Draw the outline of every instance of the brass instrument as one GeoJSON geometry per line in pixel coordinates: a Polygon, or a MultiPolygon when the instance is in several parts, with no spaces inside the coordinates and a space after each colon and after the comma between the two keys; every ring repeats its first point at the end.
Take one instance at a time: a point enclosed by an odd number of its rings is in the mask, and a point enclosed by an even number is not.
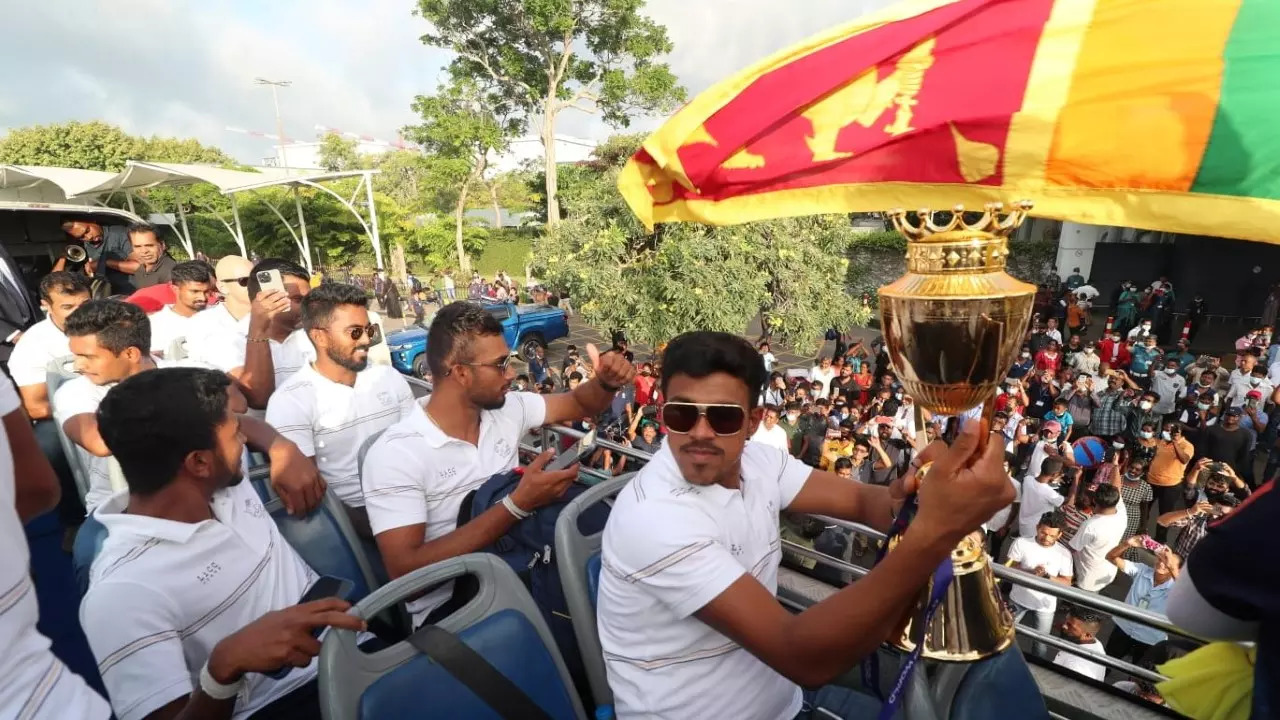
{"type": "MultiPolygon", "coordinates": [[[[963,206],[956,206],[949,222],[937,225],[929,209],[918,210],[916,223],[902,209],[889,213],[896,228],[908,239],[906,275],[879,290],[883,333],[891,361],[904,387],[922,407],[939,414],[956,415],[990,400],[1018,353],[1034,302],[1035,288],[1005,273],[1009,234],[1023,222],[1032,203],[1018,202],[1003,218],[1001,204],[988,204],[982,217],[973,223],[965,223],[963,206]]],[[[1014,620],[999,596],[981,530],[966,537],[952,553],[954,577],[940,606],[924,632],[924,658],[966,663],[991,656],[1009,647],[1014,637],[1014,620]]],[[[932,587],[930,580],[892,643],[903,650],[913,650],[932,587]]],[[[984,423],[990,418],[991,404],[985,405],[984,423]]],[[[929,468],[920,469],[923,478],[929,468]]]]}
{"type": "Polygon", "coordinates": [[[64,249],[64,255],[69,262],[74,263],[83,263],[87,258],[87,251],[82,245],[76,244],[67,244],[64,249]]]}

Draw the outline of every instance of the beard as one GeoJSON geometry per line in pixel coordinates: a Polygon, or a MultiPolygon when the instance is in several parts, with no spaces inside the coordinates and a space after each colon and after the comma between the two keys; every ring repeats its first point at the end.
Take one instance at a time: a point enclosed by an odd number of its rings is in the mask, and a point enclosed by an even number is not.
{"type": "Polygon", "coordinates": [[[332,347],[326,349],[326,356],[332,361],[345,369],[355,372],[363,371],[368,365],[368,346],[358,346],[352,350],[349,355],[344,355],[338,350],[332,347]],[[359,350],[365,350],[366,353],[363,360],[355,360],[355,353],[359,350]]]}
{"type": "Polygon", "coordinates": [[[498,410],[505,406],[506,398],[505,394],[501,394],[496,398],[472,398],[472,401],[475,405],[483,410],[498,410]]]}

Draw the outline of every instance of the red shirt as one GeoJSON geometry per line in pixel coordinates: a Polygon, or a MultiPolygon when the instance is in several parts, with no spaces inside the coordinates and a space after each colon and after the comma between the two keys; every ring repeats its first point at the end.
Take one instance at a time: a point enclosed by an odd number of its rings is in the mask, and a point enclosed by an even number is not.
{"type": "Polygon", "coordinates": [[[636,396],[636,401],[641,407],[652,404],[655,396],[654,388],[656,384],[656,378],[649,376],[637,375],[635,379],[636,396]]]}
{"type": "Polygon", "coordinates": [[[1062,364],[1062,353],[1058,352],[1050,356],[1047,351],[1042,350],[1035,356],[1035,366],[1036,370],[1041,372],[1050,371],[1056,375],[1062,364]]]}
{"type": "Polygon", "coordinates": [[[149,314],[157,312],[167,305],[173,305],[176,301],[176,293],[171,283],[161,283],[135,292],[126,299],[127,302],[137,305],[149,314]]]}
{"type": "Polygon", "coordinates": [[[1127,346],[1124,341],[1117,343],[1107,339],[1100,342],[1098,348],[1098,354],[1102,363],[1107,363],[1110,368],[1127,368],[1130,362],[1130,354],[1127,346]]]}

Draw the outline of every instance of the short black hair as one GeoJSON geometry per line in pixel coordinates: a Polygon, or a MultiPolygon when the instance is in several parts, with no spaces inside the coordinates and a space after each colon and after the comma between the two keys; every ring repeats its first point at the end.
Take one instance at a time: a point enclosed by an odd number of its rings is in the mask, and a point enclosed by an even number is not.
{"type": "Polygon", "coordinates": [[[566,382],[575,380],[582,381],[585,379],[582,373],[575,371],[570,373],[566,381],[566,382]]]}
{"type": "Polygon", "coordinates": [[[139,306],[119,300],[105,299],[87,301],[69,315],[66,321],[65,333],[69,337],[96,336],[98,344],[118,355],[130,347],[136,347],[144,354],[149,354],[151,345],[151,328],[146,314],[139,306]]]}
{"type": "Polygon", "coordinates": [[[852,469],[853,464],[850,458],[841,456],[836,459],[834,465],[834,471],[839,471],[845,469],[852,469]]]}
{"type": "Polygon", "coordinates": [[[212,269],[206,262],[191,260],[178,263],[172,268],[170,275],[170,281],[173,285],[178,286],[187,283],[207,283],[212,284],[214,280],[214,274],[212,269]]]}
{"type": "Polygon", "coordinates": [[[77,295],[82,293],[89,294],[91,290],[88,279],[82,274],[63,271],[50,273],[40,280],[39,293],[41,299],[47,302],[52,302],[52,292],[70,295],[77,295]]]}
{"type": "Polygon", "coordinates": [[[1091,632],[1096,633],[1100,628],[1103,621],[1103,617],[1098,611],[1079,605],[1071,604],[1067,606],[1066,613],[1068,617],[1073,617],[1079,620],[1087,626],[1092,628],[1091,632]]]}
{"type": "Polygon", "coordinates": [[[258,273],[277,269],[282,276],[291,276],[309,282],[311,277],[306,269],[294,262],[279,258],[266,258],[255,264],[250,272],[247,287],[248,296],[250,300],[254,299],[261,290],[261,285],[257,279],[258,273]]]}
{"type": "Polygon", "coordinates": [[[340,283],[325,283],[310,291],[301,304],[301,326],[307,330],[325,328],[331,323],[334,312],[339,306],[350,305],[368,308],[368,297],[363,290],[352,285],[340,283]]]}
{"type": "Polygon", "coordinates": [[[502,324],[481,305],[467,301],[457,301],[443,307],[433,319],[428,332],[427,353],[428,364],[435,378],[444,378],[454,364],[471,361],[471,346],[474,338],[484,336],[503,335],[502,324]]]}
{"type": "Polygon", "coordinates": [[[164,242],[162,237],[156,226],[145,222],[137,222],[128,226],[127,233],[131,237],[135,234],[149,233],[156,237],[157,241],[164,242]]]}
{"type": "Polygon", "coordinates": [[[222,372],[201,368],[164,368],[145,371],[124,380],[108,392],[96,411],[99,430],[105,443],[119,463],[131,493],[144,496],[157,492],[174,480],[190,452],[213,449],[216,429],[224,420],[227,411],[229,378],[222,372]]]}
{"type": "Polygon", "coordinates": [[[1038,525],[1060,530],[1066,527],[1066,518],[1063,512],[1056,510],[1042,514],[1038,521],[1038,525]]]}
{"type": "Polygon", "coordinates": [[[1097,508],[1105,510],[1116,506],[1120,501],[1121,495],[1119,489],[1110,484],[1106,484],[1098,486],[1094,493],[1095,504],[1097,508]]]}
{"type": "Polygon", "coordinates": [[[1053,475],[1062,472],[1064,463],[1061,458],[1053,457],[1048,457],[1043,460],[1040,470],[1039,476],[1053,475]]]}
{"type": "Polygon", "coordinates": [[[747,340],[729,333],[709,331],[695,331],[682,334],[671,341],[664,352],[660,387],[666,397],[670,379],[677,375],[686,375],[693,378],[703,378],[715,373],[725,373],[742,381],[746,386],[748,407],[753,408],[757,405],[767,377],[762,356],[747,340]]]}

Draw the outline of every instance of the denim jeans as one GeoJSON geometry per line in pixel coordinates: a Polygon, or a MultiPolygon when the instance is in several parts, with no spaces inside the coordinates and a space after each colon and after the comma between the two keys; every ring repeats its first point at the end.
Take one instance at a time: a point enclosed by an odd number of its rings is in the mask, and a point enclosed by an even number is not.
{"type": "MultiPolygon", "coordinates": [[[[1015,622],[1029,626],[1046,635],[1051,634],[1053,625],[1055,610],[1033,610],[1020,606],[1017,602],[1012,602],[1016,609],[1014,616],[1015,622]],[[1027,615],[1032,615],[1033,622],[1023,622],[1027,615]]],[[[1033,642],[1033,653],[1041,658],[1050,659],[1049,647],[1039,642],[1033,642]]]]}

